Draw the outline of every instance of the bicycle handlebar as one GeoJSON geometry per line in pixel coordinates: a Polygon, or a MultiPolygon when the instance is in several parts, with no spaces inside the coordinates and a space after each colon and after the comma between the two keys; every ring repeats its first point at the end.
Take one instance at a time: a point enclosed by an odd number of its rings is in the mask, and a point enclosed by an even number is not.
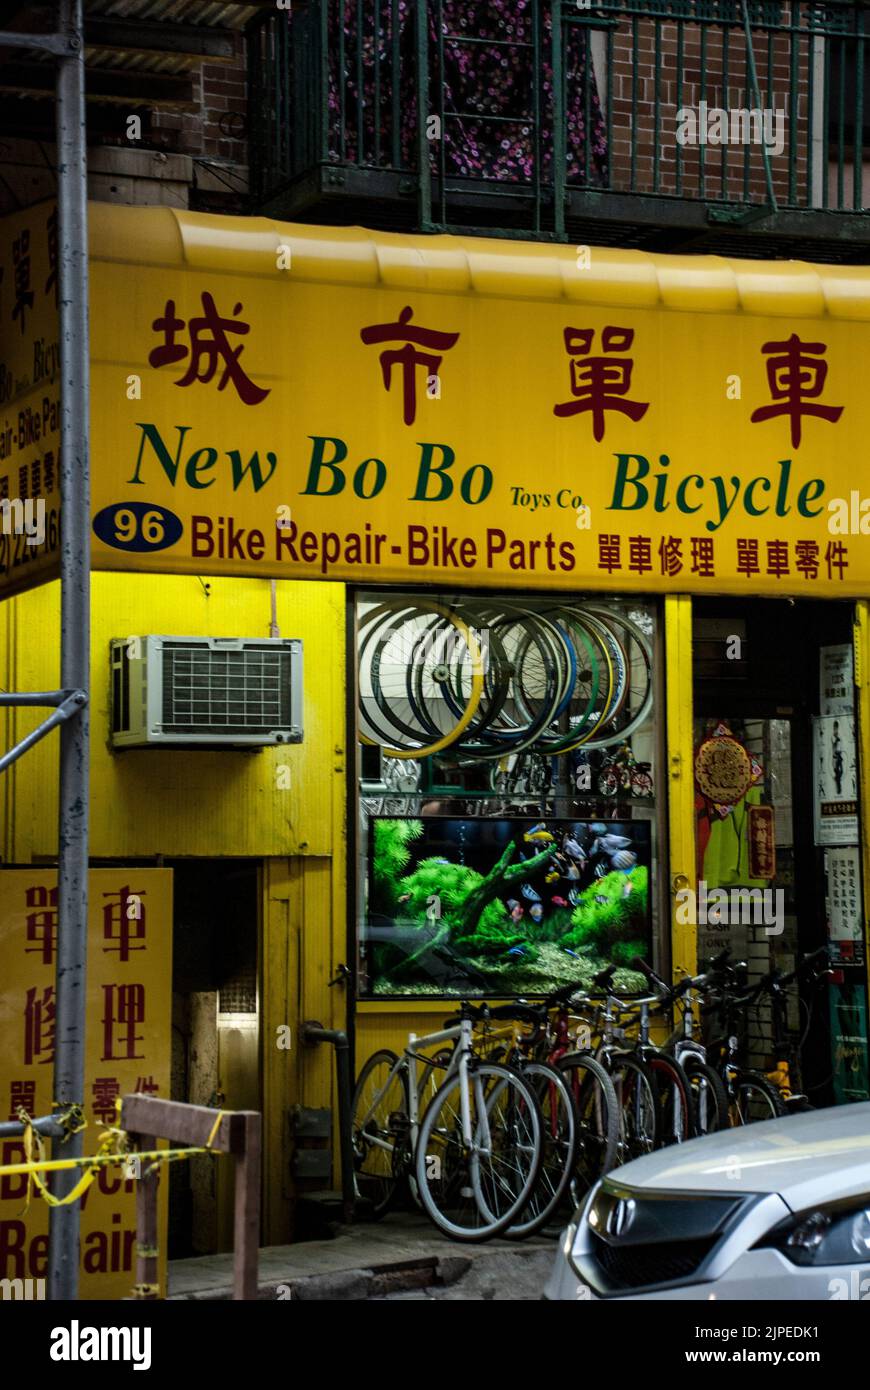
{"type": "Polygon", "coordinates": [[[618,967],[611,963],[596,974],[593,978],[593,983],[603,989],[609,989],[612,984],[614,976],[618,967]]]}

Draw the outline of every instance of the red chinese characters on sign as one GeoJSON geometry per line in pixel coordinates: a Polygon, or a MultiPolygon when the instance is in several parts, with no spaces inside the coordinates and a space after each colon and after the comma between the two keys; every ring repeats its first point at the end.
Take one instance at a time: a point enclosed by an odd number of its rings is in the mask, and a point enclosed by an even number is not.
{"type": "Polygon", "coordinates": [[[26,330],[26,312],[33,309],[35,295],[31,287],[30,230],[22,230],[20,236],[13,242],[12,251],[15,301],[12,313],[13,321],[20,317],[20,330],[23,335],[26,330]]]}
{"type": "Polygon", "coordinates": [[[25,903],[27,908],[37,910],[27,912],[25,918],[26,939],[29,944],[25,948],[25,954],[39,953],[44,964],[51,965],[55,955],[57,931],[57,888],[49,889],[42,885],[36,885],[25,889],[25,903]]]}
{"type": "Polygon", "coordinates": [[[58,272],[58,211],[56,206],[49,216],[46,223],[49,273],[44,284],[44,294],[48,295],[51,290],[53,292],[55,306],[58,306],[59,287],[58,272]]]}
{"type": "Polygon", "coordinates": [[[11,1122],[18,1119],[18,1107],[23,1107],[28,1115],[34,1116],[35,1112],[36,1086],[35,1080],[12,1080],[10,1084],[10,1104],[8,1118],[11,1122]]]}
{"type": "Polygon", "coordinates": [[[103,1050],[101,1054],[101,1061],[136,1059],[144,1057],[144,1052],[136,1052],[136,1046],[144,1040],[144,1031],[137,1033],[136,1028],[145,1022],[145,989],[141,983],[103,985],[103,1050]]]}
{"type": "Polygon", "coordinates": [[[790,423],[791,445],[796,448],[801,444],[802,416],[815,416],[831,423],[836,422],[842,414],[843,406],[828,406],[817,403],[822,394],[828,371],[828,363],[820,359],[827,350],[827,344],[816,342],[804,342],[793,332],[785,341],[770,341],[762,345],[761,351],[769,357],[766,365],[769,388],[773,403],[754,410],[750,418],[754,424],[782,415],[788,416],[790,423]]]}
{"type": "Polygon", "coordinates": [[[118,1079],[110,1077],[97,1077],[91,1086],[93,1098],[91,1108],[93,1115],[107,1125],[115,1123],[117,1112],[116,1101],[120,1096],[121,1092],[118,1079]]]}
{"type": "Polygon", "coordinates": [[[207,383],[213,379],[221,364],[223,368],[217,389],[222,392],[231,381],[242,403],[251,406],[259,404],[270,394],[269,389],[259,387],[246,374],[240,363],[243,345],[232,346],[229,335],[245,336],[250,332],[250,325],[239,318],[243,305],[236,302],[231,318],[221,317],[211,294],[205,291],[200,294],[203,313],[186,321],[176,315],[175,301],[169,298],[166,302],[163,315],[153,321],[152,328],[163,335],[163,343],[151,350],[148,360],[151,366],[157,367],[189,360],[186,373],[173,384],[185,388],[196,382],[207,383]],[[189,345],[178,340],[178,335],[187,327],[189,345]]]}
{"type": "Polygon", "coordinates": [[[660,574],[673,577],[682,571],[683,566],[682,551],[682,541],[679,537],[670,536],[662,538],[659,545],[660,574]]]}
{"type": "Polygon", "coordinates": [[[44,986],[41,991],[37,985],[28,989],[25,999],[24,1020],[24,1042],[23,1057],[24,1065],[53,1063],[55,1044],[55,992],[53,986],[44,986]]]}
{"type": "Polygon", "coordinates": [[[103,898],[110,900],[104,903],[102,911],[103,936],[105,941],[111,943],[101,948],[107,953],[117,951],[120,962],[128,962],[131,951],[145,950],[146,920],[143,899],[146,895],[143,891],[131,892],[128,884],[113,892],[103,894],[103,898]]]}
{"type": "MultiPolygon", "coordinates": [[[[593,436],[597,443],[604,438],[606,411],[618,411],[637,423],[645,414],[650,404],[626,399],[631,383],[633,359],[620,356],[590,356],[596,330],[569,327],[564,330],[565,349],[571,358],[571,389],[573,400],[555,405],[552,412],[558,417],[568,417],[587,411],[592,414],[593,436]]],[[[601,332],[601,345],[603,354],[628,352],[634,339],[634,329],[607,326],[601,332]]]]}
{"type": "Polygon", "coordinates": [[[411,306],[405,306],[400,313],[397,322],[369,326],[360,331],[360,338],[365,345],[402,341],[403,347],[384,351],[379,355],[385,390],[390,391],[393,366],[399,366],[402,372],[403,418],[406,425],[414,424],[416,416],[416,375],[418,367],[424,367],[428,380],[437,377],[443,354],[455,345],[460,334],[424,328],[410,323],[413,313],[411,306]],[[431,352],[421,352],[418,348],[429,348],[431,352]]]}

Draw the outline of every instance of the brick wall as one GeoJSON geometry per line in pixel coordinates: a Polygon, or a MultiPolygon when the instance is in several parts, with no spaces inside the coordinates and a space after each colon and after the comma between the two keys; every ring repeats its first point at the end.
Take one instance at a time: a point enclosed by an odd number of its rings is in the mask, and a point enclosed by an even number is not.
{"type": "MultiPolygon", "coordinates": [[[[612,97],[609,187],[618,191],[670,194],[736,202],[765,200],[766,186],[762,148],[759,143],[679,144],[676,137],[678,109],[687,107],[699,113],[700,103],[729,112],[757,108],[747,68],[745,36],[740,27],[683,24],[681,52],[676,23],[642,18],[634,29],[624,22],[612,39],[610,86],[612,97]],[[632,135],[635,149],[632,168],[632,135]]],[[[808,71],[812,41],[806,34],[797,39],[798,73],[794,114],[791,78],[791,35],[752,31],[762,108],[781,114],[782,124],[768,127],[772,136],[780,132],[786,144],[782,155],[769,154],[774,189],[778,202],[806,201],[808,189],[808,71]],[[790,147],[794,153],[794,184],[790,187],[790,147]]],[[[607,96],[606,60],[599,55],[594,71],[599,89],[607,96]]]]}
{"type": "Polygon", "coordinates": [[[155,108],[143,125],[143,145],[169,153],[190,156],[194,161],[190,206],[229,211],[241,210],[247,190],[247,86],[244,36],[237,34],[235,38],[235,52],[232,59],[203,64],[192,71],[193,109],[185,110],[155,108]]]}

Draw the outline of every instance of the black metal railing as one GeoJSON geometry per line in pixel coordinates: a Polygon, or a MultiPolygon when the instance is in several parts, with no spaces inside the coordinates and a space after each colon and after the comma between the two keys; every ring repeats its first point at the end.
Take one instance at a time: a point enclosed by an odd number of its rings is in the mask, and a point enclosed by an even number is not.
{"type": "Polygon", "coordinates": [[[737,223],[789,214],[791,231],[831,236],[829,212],[861,214],[870,202],[870,166],[865,194],[865,150],[868,146],[868,0],[590,0],[488,0],[294,0],[292,11],[263,12],[249,26],[251,178],[255,202],[295,213],[331,195],[401,202],[424,231],[477,224],[563,238],[574,218],[643,218],[650,222],[737,223]]]}

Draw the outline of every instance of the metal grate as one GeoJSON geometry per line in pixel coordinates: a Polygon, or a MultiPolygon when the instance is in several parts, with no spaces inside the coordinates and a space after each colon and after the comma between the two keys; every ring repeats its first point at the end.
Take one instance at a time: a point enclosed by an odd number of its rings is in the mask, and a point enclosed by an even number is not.
{"type": "Polygon", "coordinates": [[[213,649],[204,645],[191,646],[165,641],[163,645],[163,729],[169,733],[254,734],[289,727],[291,723],[291,652],[287,649],[246,645],[242,650],[213,649]]]}
{"type": "Polygon", "coordinates": [[[218,1011],[222,1014],[257,1014],[257,990],[256,969],[254,965],[242,967],[235,975],[220,985],[218,1011]]]}
{"type": "Polygon", "coordinates": [[[597,1261],[611,1284],[618,1289],[628,1289],[685,1279],[693,1275],[718,1240],[718,1236],[708,1236],[696,1239],[668,1242],[653,1245],[611,1246],[595,1234],[593,1238],[597,1261]]]}

